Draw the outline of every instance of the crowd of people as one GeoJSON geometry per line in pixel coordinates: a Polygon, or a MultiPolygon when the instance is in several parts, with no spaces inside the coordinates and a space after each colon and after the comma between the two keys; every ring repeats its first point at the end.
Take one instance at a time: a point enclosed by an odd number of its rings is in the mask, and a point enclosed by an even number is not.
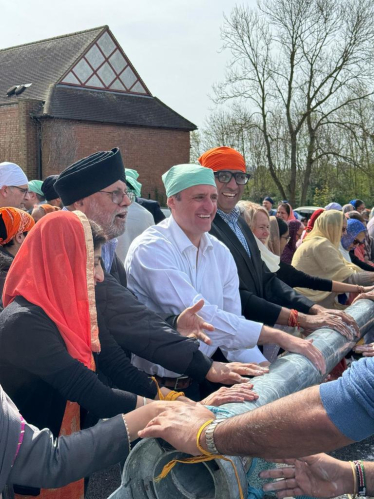
{"type": "MultiPolygon", "coordinates": [[[[344,309],[359,298],[374,299],[374,218],[361,200],[350,201],[351,209],[333,203],[315,212],[308,222],[299,220],[288,202],[282,201],[275,212],[273,199],[267,195],[262,205],[241,200],[249,177],[243,156],[230,147],[217,147],[204,153],[197,164],[174,165],[162,177],[171,214],[167,219],[156,201],[142,198],[138,171],[125,168],[119,149],[99,152],[72,164],[59,174],[30,182],[18,164],[0,162],[0,284],[1,288],[0,345],[0,491],[24,497],[83,499],[86,478],[99,469],[125,460],[138,436],[161,436],[177,447],[196,455],[196,436],[204,423],[201,445],[206,451],[272,457],[294,457],[348,443],[373,430],[365,418],[374,405],[353,400],[363,424],[360,429],[347,431],[335,402],[337,392],[347,399],[345,380],[359,384],[361,369],[369,369],[372,359],[360,361],[340,378],[308,391],[311,422],[321,421],[321,434],[330,428],[333,435],[325,446],[318,437],[308,446],[297,445],[298,455],[287,441],[287,418],[292,418],[301,398],[278,404],[284,442],[277,451],[263,436],[275,437],[270,423],[258,409],[247,418],[257,417],[264,422],[251,425],[243,417],[218,426],[209,408],[227,403],[257,400],[250,378],[268,374],[270,365],[285,351],[304,355],[322,375],[327,375],[324,356],[307,336],[321,327],[329,327],[353,342],[359,334],[356,322],[344,309]],[[240,426],[256,428],[257,437],[235,439],[228,436],[240,426]],[[254,444],[261,441],[262,451],[254,444]]],[[[355,349],[370,358],[374,347],[371,343],[355,349]]],[[[299,465],[292,476],[293,490],[303,470],[299,465]]],[[[300,426],[293,438],[306,438],[300,426]]]]}

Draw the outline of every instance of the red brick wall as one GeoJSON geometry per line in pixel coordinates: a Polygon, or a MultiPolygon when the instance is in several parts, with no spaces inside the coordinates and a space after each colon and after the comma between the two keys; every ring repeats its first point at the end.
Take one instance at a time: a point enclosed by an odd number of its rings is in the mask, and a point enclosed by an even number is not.
{"type": "Polygon", "coordinates": [[[0,106],[0,162],[7,161],[14,162],[23,168],[30,180],[37,177],[37,160],[38,156],[37,133],[37,125],[35,121],[30,118],[30,114],[36,112],[40,105],[40,101],[20,101],[11,105],[0,106]]]}
{"type": "Polygon", "coordinates": [[[19,164],[20,158],[19,126],[18,113],[18,104],[10,105],[0,106],[0,162],[9,161],[19,164]]]}
{"type": "Polygon", "coordinates": [[[84,122],[70,122],[66,120],[49,120],[43,120],[43,146],[42,150],[43,166],[43,177],[59,172],[74,161],[100,150],[107,150],[117,146],[120,147],[124,162],[126,167],[136,169],[139,174],[139,181],[143,184],[142,197],[158,198],[161,202],[165,200],[165,193],[161,179],[161,175],[173,165],[183,163],[188,163],[190,155],[190,140],[189,133],[180,131],[129,127],[116,125],[84,122]]]}

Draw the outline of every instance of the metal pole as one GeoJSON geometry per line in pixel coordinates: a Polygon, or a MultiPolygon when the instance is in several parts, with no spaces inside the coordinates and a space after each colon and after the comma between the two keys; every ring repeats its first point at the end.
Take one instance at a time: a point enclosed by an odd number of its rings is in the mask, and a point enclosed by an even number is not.
{"type": "MultiPolygon", "coordinates": [[[[167,477],[157,484],[153,480],[161,471],[164,465],[171,460],[187,456],[177,451],[160,439],[146,439],[135,447],[126,462],[122,478],[122,486],[109,499],[236,499],[238,495],[238,488],[232,467],[223,461],[218,460],[205,463],[189,465],[178,464],[167,477]]],[[[253,379],[254,388],[260,398],[254,402],[235,403],[222,406],[233,416],[250,411],[285,396],[321,382],[324,378],[308,359],[298,354],[286,354],[271,365],[269,374],[253,379]]],[[[314,340],[314,345],[324,354],[328,373],[351,350],[355,342],[349,342],[340,334],[330,329],[322,328],[312,334],[308,337],[314,340]]],[[[374,302],[367,300],[360,300],[346,311],[356,320],[362,337],[374,326],[374,302]]],[[[233,458],[238,469],[243,490],[247,487],[246,472],[251,461],[250,459],[233,458]]]]}

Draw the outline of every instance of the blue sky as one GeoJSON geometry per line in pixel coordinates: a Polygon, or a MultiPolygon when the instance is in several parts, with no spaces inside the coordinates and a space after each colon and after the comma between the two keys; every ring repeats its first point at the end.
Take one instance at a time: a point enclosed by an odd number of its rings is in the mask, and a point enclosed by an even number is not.
{"type": "MultiPolygon", "coordinates": [[[[214,106],[209,97],[213,83],[222,80],[229,54],[221,53],[220,27],[223,22],[223,13],[229,14],[231,10],[238,2],[231,0],[138,0],[134,1],[94,0],[64,0],[60,2],[47,2],[43,0],[18,0],[16,5],[6,0],[0,0],[0,8],[2,20],[0,34],[0,49],[12,46],[104,25],[108,25],[152,93],[176,111],[201,128],[205,118],[214,106]]],[[[247,5],[256,6],[255,0],[246,0],[247,5]]]]}

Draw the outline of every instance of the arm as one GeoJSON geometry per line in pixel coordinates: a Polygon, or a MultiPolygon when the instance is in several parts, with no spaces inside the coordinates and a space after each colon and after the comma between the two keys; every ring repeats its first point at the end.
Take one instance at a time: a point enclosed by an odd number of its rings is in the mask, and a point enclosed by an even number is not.
{"type": "MultiPolygon", "coordinates": [[[[214,435],[215,444],[220,453],[231,455],[250,455],[267,458],[288,458],[304,456],[323,451],[327,452],[363,439],[374,433],[374,359],[362,359],[354,364],[336,381],[312,387],[291,395],[249,412],[226,420],[217,426],[214,435]],[[352,409],[347,413],[347,406],[352,409]]],[[[179,413],[166,411],[153,421],[140,435],[145,438],[151,436],[164,438],[177,448],[191,454],[199,454],[196,444],[196,436],[201,425],[212,417],[211,413],[204,412],[198,404],[193,410],[184,409],[179,413]]],[[[204,431],[199,443],[206,449],[204,431]]]]}
{"type": "MultiPolygon", "coordinates": [[[[218,425],[214,433],[214,440],[219,453],[230,455],[253,456],[267,458],[297,457],[301,455],[306,455],[320,451],[328,451],[353,443],[336,428],[327,415],[319,396],[319,387],[315,386],[301,392],[291,395],[249,412],[228,419],[218,425]]],[[[177,411],[168,410],[153,421],[138,435],[142,438],[160,437],[166,440],[179,450],[195,455],[200,453],[196,445],[196,437],[199,429],[204,422],[214,418],[211,413],[197,405],[193,408],[184,408],[177,411]]],[[[205,431],[203,431],[199,444],[206,449],[205,438],[205,431]]]]}
{"type": "MultiPolygon", "coordinates": [[[[60,487],[112,465],[125,460],[129,452],[128,437],[122,414],[111,419],[99,423],[91,428],[55,439],[48,429],[40,430],[26,423],[24,438],[17,457],[9,477],[9,483],[40,488],[52,488],[60,487]]],[[[148,405],[125,415],[131,441],[138,438],[137,433],[154,417],[170,404],[177,404],[181,403],[157,402],[148,405]]]]}
{"type": "Polygon", "coordinates": [[[69,355],[61,336],[53,322],[46,316],[42,310],[38,308],[39,312],[31,314],[13,314],[10,319],[13,327],[3,327],[1,338],[1,357],[14,367],[38,377],[59,392],[65,400],[77,402],[84,408],[93,412],[100,418],[114,416],[120,413],[128,412],[135,408],[137,401],[136,395],[107,387],[98,379],[97,374],[69,355]]]}
{"type": "Polygon", "coordinates": [[[157,396],[157,389],[155,384],[147,374],[133,366],[121,347],[117,343],[113,337],[106,329],[104,321],[98,315],[99,329],[100,332],[99,337],[101,345],[101,351],[97,358],[97,366],[105,375],[109,377],[114,384],[118,389],[127,391],[153,399],[157,396]]]}
{"type": "Polygon", "coordinates": [[[136,299],[133,293],[121,285],[110,275],[105,272],[105,281],[96,285],[96,301],[98,310],[101,314],[109,331],[120,346],[125,350],[175,372],[181,372],[199,381],[204,379],[212,365],[212,361],[199,350],[199,342],[192,338],[185,338],[180,335],[153,312],[136,299]]]}

